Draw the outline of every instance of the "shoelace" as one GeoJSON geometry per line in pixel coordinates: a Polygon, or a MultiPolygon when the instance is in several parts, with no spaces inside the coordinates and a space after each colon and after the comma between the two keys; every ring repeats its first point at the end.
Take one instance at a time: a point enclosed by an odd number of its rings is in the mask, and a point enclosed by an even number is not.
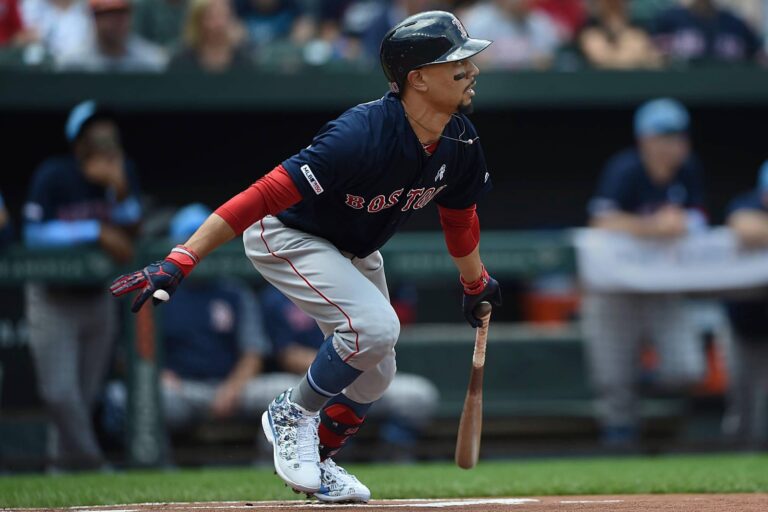
{"type": "Polygon", "coordinates": [[[326,465],[326,470],[330,470],[328,471],[343,475],[347,475],[353,479],[357,480],[357,478],[350,474],[343,468],[337,465],[331,458],[328,458],[324,461],[326,465]]]}
{"type": "Polygon", "coordinates": [[[316,429],[314,425],[316,418],[307,416],[303,416],[298,420],[297,435],[297,453],[300,461],[309,462],[319,462],[319,456],[318,447],[319,441],[316,429]]]}

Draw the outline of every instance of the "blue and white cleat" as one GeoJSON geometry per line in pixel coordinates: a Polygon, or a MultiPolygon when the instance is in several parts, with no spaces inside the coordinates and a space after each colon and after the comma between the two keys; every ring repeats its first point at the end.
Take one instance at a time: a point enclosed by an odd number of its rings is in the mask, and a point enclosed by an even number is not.
{"type": "Polygon", "coordinates": [[[262,428],[267,439],[273,447],[273,459],[275,472],[289,487],[298,492],[313,494],[321,490],[321,473],[318,446],[319,442],[318,437],[319,414],[309,412],[290,401],[290,388],[273,400],[262,416],[262,428]]]}
{"type": "Polygon", "coordinates": [[[328,458],[320,463],[321,475],[321,489],[313,495],[322,502],[339,503],[365,503],[369,501],[371,496],[370,490],[353,475],[348,472],[343,468],[337,465],[332,459],[328,458]]]}

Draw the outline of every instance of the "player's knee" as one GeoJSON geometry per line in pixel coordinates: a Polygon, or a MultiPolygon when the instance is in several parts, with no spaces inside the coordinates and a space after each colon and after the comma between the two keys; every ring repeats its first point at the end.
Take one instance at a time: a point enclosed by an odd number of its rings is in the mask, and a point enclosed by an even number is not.
{"type": "Polygon", "coordinates": [[[364,330],[366,341],[372,352],[380,353],[383,358],[392,351],[398,339],[400,331],[400,322],[393,308],[389,308],[380,310],[371,315],[364,330]]]}

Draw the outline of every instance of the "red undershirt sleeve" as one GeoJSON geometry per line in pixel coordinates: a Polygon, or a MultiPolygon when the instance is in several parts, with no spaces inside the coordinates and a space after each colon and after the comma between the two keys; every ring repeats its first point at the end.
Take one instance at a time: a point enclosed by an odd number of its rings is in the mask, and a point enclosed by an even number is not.
{"type": "Polygon", "coordinates": [[[476,204],[466,209],[452,209],[443,207],[438,205],[439,213],[447,247],[449,252],[452,256],[457,258],[466,256],[472,252],[477,246],[480,240],[480,230],[479,219],[476,213],[476,204]]]}
{"type": "Polygon", "coordinates": [[[245,190],[232,198],[218,208],[215,212],[239,235],[254,223],[269,214],[274,215],[299,202],[302,197],[290,176],[281,164],[258,180],[245,190]]]}

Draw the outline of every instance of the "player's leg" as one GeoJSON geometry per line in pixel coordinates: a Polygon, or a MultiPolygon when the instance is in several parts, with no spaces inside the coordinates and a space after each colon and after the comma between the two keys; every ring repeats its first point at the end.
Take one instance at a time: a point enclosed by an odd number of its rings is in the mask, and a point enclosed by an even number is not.
{"type": "Polygon", "coordinates": [[[103,457],[91,425],[91,416],[82,393],[79,378],[79,362],[78,325],[88,313],[87,308],[79,308],[69,297],[54,296],[43,287],[36,285],[27,285],[25,293],[27,316],[29,323],[30,346],[38,380],[38,389],[56,428],[57,445],[52,455],[58,464],[71,467],[99,467],[103,462],[103,457]]]}
{"type": "Polygon", "coordinates": [[[276,218],[268,217],[247,230],[244,236],[246,254],[263,277],[270,282],[331,333],[319,350],[318,355],[297,388],[273,400],[263,418],[264,431],[275,447],[274,454],[276,471],[294,489],[315,493],[320,487],[320,475],[317,430],[319,419],[318,412],[327,401],[352,383],[365,371],[373,368],[391,353],[399,332],[399,322],[390,304],[377,288],[329,241],[283,226],[276,218]],[[308,448],[313,443],[314,455],[308,448]]]}
{"type": "Polygon", "coordinates": [[[629,445],[636,440],[638,433],[637,414],[635,385],[639,360],[639,349],[642,332],[642,322],[637,309],[638,305],[634,297],[628,294],[589,293],[585,295],[582,306],[583,323],[586,340],[586,355],[593,387],[596,393],[598,418],[601,428],[602,442],[608,446],[618,446],[629,445]]]}
{"type": "Polygon", "coordinates": [[[696,303],[688,304],[682,297],[669,295],[646,297],[650,335],[659,354],[658,376],[660,385],[667,388],[682,389],[697,383],[703,378],[706,368],[705,352],[702,337],[703,332],[698,329],[694,322],[694,312],[691,308],[699,307],[696,303]]]}
{"type": "Polygon", "coordinates": [[[161,394],[163,409],[163,416],[166,428],[171,431],[181,431],[209,418],[212,404],[215,398],[217,390],[217,384],[213,382],[198,381],[176,378],[162,377],[161,382],[161,394]]]}
{"type": "MultiPolygon", "coordinates": [[[[319,432],[321,464],[322,489],[314,495],[320,500],[327,502],[367,502],[370,498],[370,490],[356,477],[337,465],[333,458],[352,436],[357,434],[367,416],[367,412],[371,405],[379,399],[391,385],[396,372],[395,348],[375,367],[365,371],[340,394],[330,399],[321,410],[319,432]]],[[[381,254],[377,251],[366,258],[353,258],[352,262],[356,269],[371,282],[389,303],[389,297],[381,254]]],[[[325,331],[328,327],[321,324],[321,329],[325,331]]]]}

